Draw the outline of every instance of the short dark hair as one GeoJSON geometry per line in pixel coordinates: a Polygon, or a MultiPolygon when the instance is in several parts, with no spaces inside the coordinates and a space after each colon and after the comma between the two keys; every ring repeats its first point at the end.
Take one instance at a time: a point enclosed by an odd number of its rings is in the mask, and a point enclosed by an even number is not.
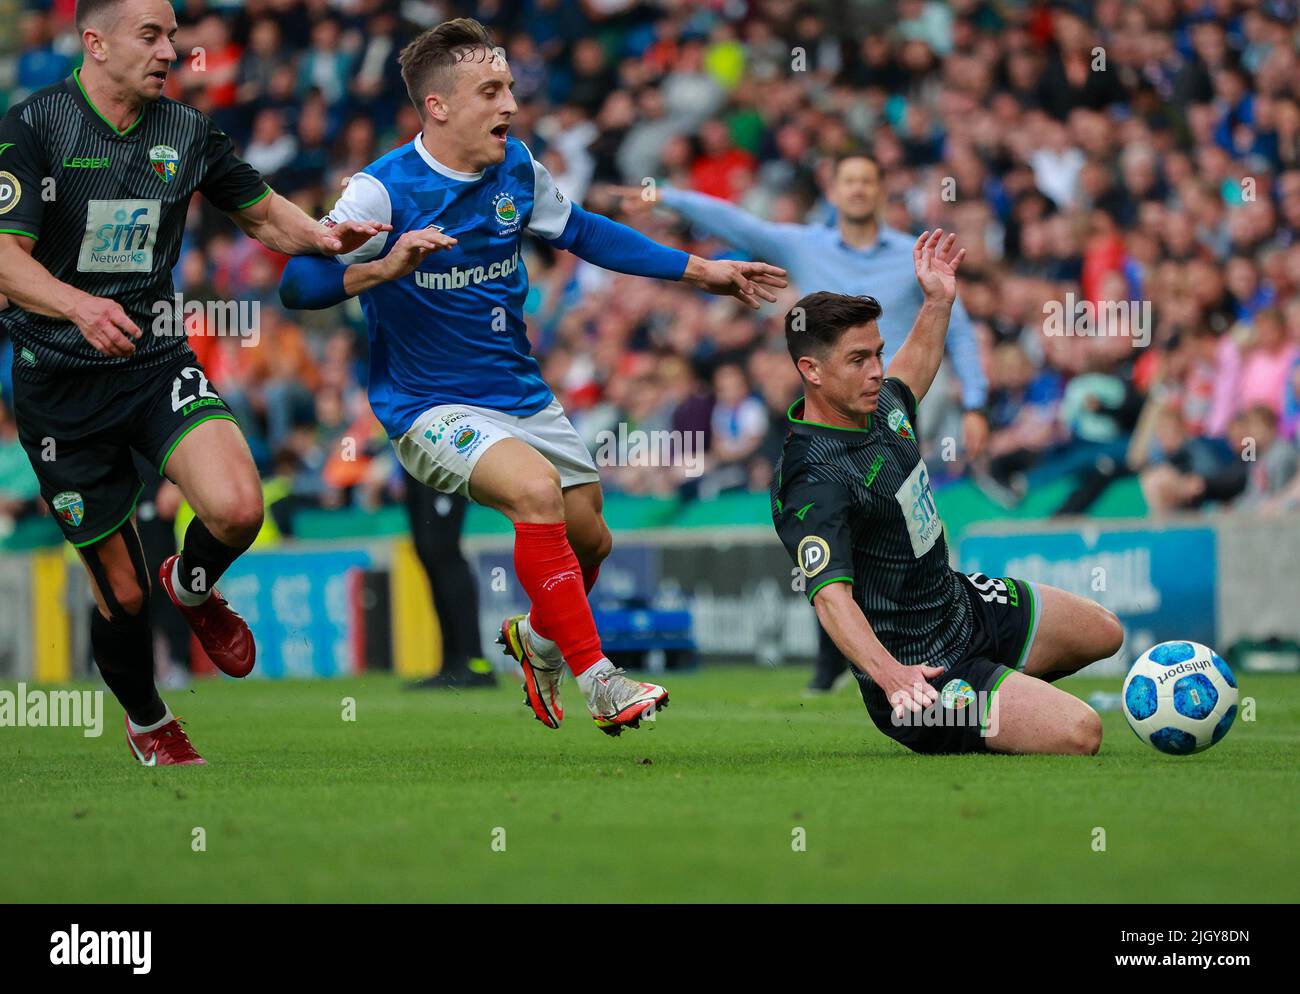
{"type": "Polygon", "coordinates": [[[865,150],[852,150],[838,153],[834,159],[832,176],[836,175],[844,162],[861,159],[869,162],[874,166],[878,176],[883,178],[884,173],[880,164],[871,153],[865,150]]]}
{"type": "Polygon", "coordinates": [[[494,42],[486,27],[473,18],[456,18],[442,23],[418,36],[401,51],[398,59],[409,97],[423,120],[425,98],[432,92],[446,93],[452,84],[451,68],[472,54],[484,51],[495,52],[494,42]]]}
{"type": "Polygon", "coordinates": [[[820,291],[803,296],[786,315],[784,324],[788,349],[796,365],[801,357],[808,355],[824,358],[847,328],[868,323],[879,318],[883,312],[881,304],[872,296],[856,296],[820,291]]]}
{"type": "Polygon", "coordinates": [[[93,23],[99,26],[106,26],[104,15],[120,4],[121,0],[77,0],[75,7],[75,24],[79,32],[84,30],[93,23]]]}

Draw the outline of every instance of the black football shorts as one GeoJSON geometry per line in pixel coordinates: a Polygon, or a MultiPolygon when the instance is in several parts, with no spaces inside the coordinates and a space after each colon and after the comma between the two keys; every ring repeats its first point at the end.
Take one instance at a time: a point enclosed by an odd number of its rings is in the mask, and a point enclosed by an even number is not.
{"type": "Polygon", "coordinates": [[[212,419],[236,420],[194,356],[189,354],[164,364],[140,369],[104,369],[31,381],[14,377],[14,409],[21,442],[39,480],[41,492],[68,541],[79,548],[108,537],[130,518],[144,485],[131,458],[133,449],[165,475],[167,462],[179,441],[199,424],[212,419]]]}
{"type": "Polygon", "coordinates": [[[1040,592],[1034,583],[1009,577],[992,578],[980,573],[956,575],[968,599],[974,620],[971,641],[962,657],[942,674],[928,681],[940,692],[937,705],[922,712],[910,712],[898,719],[880,687],[855,670],[863,698],[872,720],[881,731],[918,753],[962,753],[987,751],[988,712],[998,688],[1011,671],[1023,671],[1037,631],[1040,612],[1040,592]]]}

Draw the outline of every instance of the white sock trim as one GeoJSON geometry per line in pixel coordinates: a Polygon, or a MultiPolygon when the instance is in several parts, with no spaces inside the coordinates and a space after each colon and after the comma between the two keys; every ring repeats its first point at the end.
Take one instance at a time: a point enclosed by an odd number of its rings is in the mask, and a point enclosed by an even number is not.
{"type": "Polygon", "coordinates": [[[165,712],[163,717],[158,721],[149,725],[143,726],[138,726],[130,719],[129,714],[127,718],[128,724],[134,734],[140,734],[150,732],[158,729],[175,719],[169,707],[164,703],[165,712]]]}
{"type": "Polygon", "coordinates": [[[540,657],[546,662],[558,665],[563,664],[563,656],[556,642],[545,638],[536,632],[530,625],[530,613],[524,619],[520,626],[531,651],[540,657]]]}
{"type": "Polygon", "coordinates": [[[200,594],[192,593],[180,580],[180,569],[181,557],[178,556],[173,563],[171,578],[172,587],[178,599],[183,605],[193,607],[204,603],[210,595],[210,591],[200,594]]]}
{"type": "Polygon", "coordinates": [[[603,658],[583,672],[575,677],[582,691],[589,695],[597,677],[614,669],[612,662],[607,657],[603,658]]]}

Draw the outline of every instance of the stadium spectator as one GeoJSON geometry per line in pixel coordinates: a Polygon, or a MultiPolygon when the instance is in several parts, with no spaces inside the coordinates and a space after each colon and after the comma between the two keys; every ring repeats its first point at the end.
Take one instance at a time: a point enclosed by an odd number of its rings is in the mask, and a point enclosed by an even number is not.
{"type": "MultiPolygon", "coordinates": [[[[1185,449],[1232,452],[1234,416],[1261,405],[1278,414],[1278,437],[1294,440],[1300,416],[1300,64],[1295,3],[985,5],[910,0],[840,25],[827,4],[599,6],[536,0],[495,6],[489,17],[511,60],[521,107],[516,130],[558,179],[565,194],[599,209],[635,208],[595,196],[602,183],[655,191],[667,206],[701,188],[722,197],[720,209],[775,228],[843,225],[833,163],[840,152],[864,148],[880,163],[879,218],[907,240],[926,226],[953,228],[969,250],[961,292],[970,325],[967,353],[941,375],[919,426],[936,482],[971,474],[1006,504],[1017,503],[1017,486],[1075,461],[1082,489],[1099,471],[1082,446],[1130,442],[1134,399],[1125,386],[1126,420],[1106,412],[1126,383],[1152,412],[1172,408],[1181,420],[1185,449]],[[1044,337],[1044,307],[1071,294],[1080,301],[1149,301],[1151,342],[1044,337]],[[983,409],[982,366],[990,374],[988,458],[939,461],[943,439],[959,436],[963,411],[983,409]]],[[[244,5],[191,0],[178,9],[180,59],[166,90],[213,114],[282,193],[320,217],[341,193],[340,180],[418,131],[394,55],[429,19],[476,13],[466,4],[325,3],[290,0],[244,5]]],[[[711,432],[720,364],[733,364],[751,383],[766,426],[736,485],[760,491],[791,385],[763,357],[781,338],[766,312],[746,317],[709,309],[681,286],[644,291],[538,245],[528,261],[533,283],[526,313],[543,368],[588,439],[602,426],[634,421],[711,432]]],[[[347,411],[365,374],[364,320],[347,307],[284,321],[270,297],[282,262],[232,231],[217,212],[192,209],[178,286],[193,300],[261,300],[265,330],[256,348],[191,334],[225,396],[241,398],[250,442],[265,473],[289,462],[317,462],[321,438],[302,439],[322,389],[347,411]]],[[[37,5],[17,22],[23,50],[0,55],[9,101],[67,75],[78,46],[69,3],[37,5]]],[[[639,207],[626,216],[685,247],[715,252],[757,249],[695,218],[691,227],[639,207]]],[[[698,481],[613,476],[613,488],[698,490],[698,481]]],[[[339,501],[338,493],[320,485],[321,463],[302,480],[301,501],[339,501]]],[[[350,488],[343,499],[398,499],[400,487],[350,488]]],[[[1158,468],[1120,457],[1115,474],[1158,468]]],[[[819,263],[818,252],[796,248],[800,263],[819,263]]],[[[0,384],[11,361],[5,342],[0,384]]],[[[1171,507],[1160,488],[1156,511],[1171,507]]]]}
{"type": "Polygon", "coordinates": [[[1253,452],[1247,451],[1253,457],[1247,461],[1247,481],[1244,491],[1232,505],[1234,510],[1249,511],[1259,509],[1280,495],[1295,476],[1299,464],[1295,445],[1278,434],[1278,415],[1269,405],[1260,403],[1248,408],[1242,417],[1247,438],[1253,445],[1253,452]]]}
{"type": "Polygon", "coordinates": [[[42,513],[39,482],[32,470],[18,437],[18,431],[11,412],[6,404],[0,399],[0,538],[11,534],[18,519],[42,513]]]}

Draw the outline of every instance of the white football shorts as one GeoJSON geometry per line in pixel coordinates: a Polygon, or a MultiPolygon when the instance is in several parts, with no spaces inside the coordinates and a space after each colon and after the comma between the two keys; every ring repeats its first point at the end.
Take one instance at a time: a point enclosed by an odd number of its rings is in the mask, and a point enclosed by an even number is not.
{"type": "Polygon", "coordinates": [[[562,488],[600,480],[590,452],[566,416],[558,399],[553,399],[546,408],[530,416],[520,417],[481,407],[457,404],[436,406],[423,413],[406,433],[392,441],[400,463],[418,480],[441,493],[458,493],[469,498],[469,479],[476,462],[495,443],[506,438],[517,438],[540,452],[559,472],[562,488]]]}

